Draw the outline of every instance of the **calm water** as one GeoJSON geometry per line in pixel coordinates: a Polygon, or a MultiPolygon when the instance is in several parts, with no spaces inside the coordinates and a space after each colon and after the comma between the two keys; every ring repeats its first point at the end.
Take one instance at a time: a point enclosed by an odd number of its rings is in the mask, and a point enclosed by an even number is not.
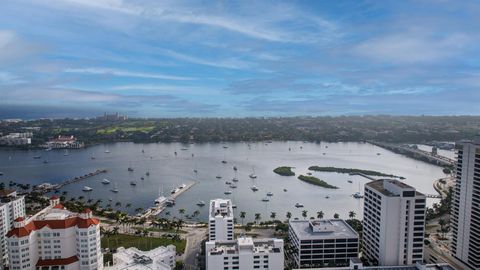
{"type": "Polygon", "coordinates": [[[200,215],[194,219],[206,220],[208,207],[196,207],[196,202],[200,200],[207,202],[211,199],[221,197],[229,197],[239,207],[235,210],[237,217],[242,210],[247,212],[247,220],[253,219],[255,213],[261,213],[262,219],[269,219],[270,212],[277,212],[277,218],[284,218],[287,211],[291,211],[294,217],[301,217],[302,210],[308,210],[309,216],[313,216],[322,209],[326,217],[332,217],[335,212],[346,218],[349,211],[354,210],[361,219],[363,200],[354,199],[351,195],[361,189],[368,180],[359,176],[331,173],[313,173],[313,175],[339,187],[337,190],[326,189],[305,183],[294,177],[279,176],[271,171],[275,168],[283,165],[295,167],[294,171],[298,174],[305,174],[310,165],[330,166],[376,170],[406,177],[405,182],[415,187],[421,192],[435,194],[431,182],[443,176],[441,168],[401,156],[369,144],[361,143],[324,143],[320,144],[296,142],[274,142],[269,144],[261,143],[228,143],[226,149],[219,143],[186,145],[176,143],[168,144],[148,144],[118,143],[106,145],[100,145],[80,150],[70,150],[68,156],[64,156],[64,150],[42,151],[0,151],[0,171],[4,173],[0,180],[6,183],[10,180],[22,183],[38,184],[46,182],[55,183],[105,167],[108,172],[65,187],[69,197],[82,195],[95,200],[102,199],[105,206],[110,198],[113,203],[120,201],[123,205],[117,209],[133,212],[136,207],[150,208],[162,187],[166,196],[173,187],[182,183],[197,182],[194,186],[179,197],[176,206],[168,209],[171,216],[179,216],[178,209],[185,208],[188,215],[199,209],[200,215]],[[236,176],[240,179],[237,189],[231,189],[224,183],[236,176]],[[261,202],[269,191],[274,193],[269,202],[261,202]],[[115,183],[120,191],[117,195],[109,191],[115,183]],[[95,189],[87,194],[81,190],[86,185],[95,189]],[[111,180],[113,184],[105,186],[100,181],[104,178],[111,180]],[[252,181],[248,176],[254,170],[258,178],[252,181]],[[261,190],[254,192],[249,188],[254,184],[261,190]],[[305,208],[294,208],[296,202],[304,204],[305,208]],[[124,209],[125,203],[132,203],[132,208],[124,209]],[[148,169],[151,175],[140,180],[148,169]],[[130,186],[130,181],[137,181],[137,187],[130,186]],[[224,195],[225,190],[232,190],[234,194],[224,195]],[[134,172],[127,172],[129,166],[135,168],[134,172]],[[37,155],[41,155],[42,159],[32,159],[37,155]],[[231,168],[235,165],[238,169],[237,173],[231,168]],[[228,160],[227,164],[220,163],[223,159],[228,160]],[[44,164],[42,160],[48,160],[49,164],[44,164]],[[222,179],[216,179],[216,175],[221,175],[222,179]],[[197,175],[192,171],[197,168],[197,175]]]}

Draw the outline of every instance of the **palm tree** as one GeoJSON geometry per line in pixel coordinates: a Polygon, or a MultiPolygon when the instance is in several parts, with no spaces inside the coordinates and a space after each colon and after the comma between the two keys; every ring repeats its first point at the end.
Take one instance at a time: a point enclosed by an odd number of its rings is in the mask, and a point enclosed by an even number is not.
{"type": "Polygon", "coordinates": [[[337,213],[334,214],[334,219],[338,219],[339,218],[339,214],[337,213]]]}
{"type": "Polygon", "coordinates": [[[179,214],[184,214],[186,210],[182,208],[178,210],[179,214]]]}
{"type": "Polygon", "coordinates": [[[292,213],[288,211],[286,214],[287,221],[288,220],[290,220],[292,216],[292,213]]]}
{"type": "Polygon", "coordinates": [[[270,218],[273,220],[276,218],[276,212],[271,212],[270,218]]]}
{"type": "Polygon", "coordinates": [[[132,204],[131,203],[127,203],[125,206],[125,208],[130,208],[132,204]]]}
{"type": "Polygon", "coordinates": [[[120,207],[121,205],[121,201],[120,203],[119,201],[115,203],[115,205],[116,207],[120,207]]]}
{"type": "Polygon", "coordinates": [[[240,217],[242,220],[242,225],[243,227],[245,216],[246,218],[246,212],[242,211],[240,213],[240,217]]]}
{"type": "Polygon", "coordinates": [[[259,213],[255,213],[255,221],[257,221],[261,220],[261,214],[259,213]]]}
{"type": "Polygon", "coordinates": [[[302,212],[302,216],[305,220],[307,218],[308,212],[307,210],[303,210],[302,212]]]}
{"type": "Polygon", "coordinates": [[[353,211],[350,211],[349,213],[349,217],[350,219],[354,219],[356,215],[357,214],[353,211]]]}
{"type": "Polygon", "coordinates": [[[323,219],[324,216],[324,212],[322,211],[318,211],[317,214],[317,218],[319,219],[323,219]]]}

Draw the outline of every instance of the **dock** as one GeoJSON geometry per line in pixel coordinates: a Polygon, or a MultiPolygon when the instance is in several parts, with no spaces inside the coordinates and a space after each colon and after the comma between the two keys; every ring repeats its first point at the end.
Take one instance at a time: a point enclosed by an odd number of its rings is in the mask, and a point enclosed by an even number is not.
{"type": "MultiPolygon", "coordinates": [[[[141,215],[140,218],[149,218],[149,217],[158,215],[165,210],[166,206],[167,207],[165,202],[163,203],[158,205],[150,208],[146,210],[146,212],[141,215]]],[[[167,200],[174,200],[182,194],[188,190],[196,184],[196,182],[191,182],[181,189],[167,197],[167,200]]]]}
{"type": "Polygon", "coordinates": [[[65,181],[54,186],[54,189],[59,189],[69,184],[75,183],[103,173],[105,173],[108,171],[105,169],[98,169],[93,172],[77,177],[65,180],[65,181]]]}

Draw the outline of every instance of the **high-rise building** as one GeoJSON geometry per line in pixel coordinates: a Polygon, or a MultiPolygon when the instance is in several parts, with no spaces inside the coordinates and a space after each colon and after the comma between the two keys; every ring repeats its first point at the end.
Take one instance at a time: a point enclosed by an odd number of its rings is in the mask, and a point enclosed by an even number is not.
{"type": "Polygon", "coordinates": [[[453,237],[451,247],[452,255],[473,269],[480,269],[480,136],[478,136],[472,141],[463,141],[456,144],[455,149],[457,156],[457,161],[455,173],[455,186],[453,191],[453,195],[451,219],[451,226],[453,237]]]}
{"type": "Polygon", "coordinates": [[[398,180],[388,179],[390,180],[375,180],[365,185],[363,232],[363,255],[370,263],[384,266],[397,265],[408,265],[423,261],[423,249],[426,202],[426,196],[418,192],[412,187],[398,180]]]}
{"type": "Polygon", "coordinates": [[[14,223],[14,219],[25,216],[25,203],[24,196],[18,196],[16,190],[9,190],[5,189],[0,191],[0,270],[4,269],[4,266],[8,266],[8,251],[6,238],[6,234],[9,230],[13,228],[14,223]]]}
{"type": "Polygon", "coordinates": [[[349,264],[350,259],[354,258],[358,258],[359,248],[359,239],[358,234],[343,220],[339,219],[323,220],[293,220],[289,222],[289,237],[292,249],[292,261],[297,268],[305,268],[322,267],[334,265],[340,266],[349,264]]]}
{"type": "Polygon", "coordinates": [[[232,204],[231,200],[227,199],[215,199],[210,201],[209,212],[209,231],[208,229],[209,237],[209,241],[218,241],[233,240],[234,218],[232,204]]]}
{"type": "Polygon", "coordinates": [[[93,218],[92,213],[89,209],[85,209],[82,213],[74,213],[67,210],[61,205],[58,197],[55,196],[51,198],[49,206],[28,219],[21,217],[14,220],[14,228],[7,233],[10,268],[12,270],[33,270],[37,269],[46,270],[60,269],[67,270],[99,270],[103,269],[103,256],[101,252],[100,239],[100,228],[99,219],[93,218]]]}
{"type": "Polygon", "coordinates": [[[206,270],[245,270],[262,269],[273,270],[284,269],[284,242],[280,239],[253,239],[249,237],[240,237],[236,240],[222,241],[208,241],[206,244],[206,270]]]}

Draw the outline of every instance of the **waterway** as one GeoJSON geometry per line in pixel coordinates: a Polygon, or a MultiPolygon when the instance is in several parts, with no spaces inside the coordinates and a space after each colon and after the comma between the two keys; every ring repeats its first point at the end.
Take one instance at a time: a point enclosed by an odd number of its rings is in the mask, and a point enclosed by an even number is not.
{"type": "Polygon", "coordinates": [[[235,212],[237,218],[242,210],[248,214],[246,220],[253,220],[255,213],[260,213],[263,220],[269,219],[272,211],[276,213],[277,218],[284,219],[288,210],[295,217],[301,217],[302,210],[308,210],[308,216],[316,216],[317,211],[323,211],[326,217],[332,217],[336,213],[347,219],[349,211],[354,211],[358,218],[362,217],[363,200],[353,198],[351,194],[363,190],[363,185],[370,180],[357,176],[350,176],[346,174],[311,172],[317,177],[340,188],[334,190],[315,186],[298,180],[296,176],[288,177],[277,175],[272,170],[280,165],[292,166],[297,175],[308,173],[308,167],[314,165],[364,169],[373,170],[405,177],[404,181],[424,193],[435,194],[432,184],[434,180],[444,176],[440,167],[405,157],[366,143],[308,143],[291,141],[283,142],[182,144],[178,143],[138,144],[126,143],[103,144],[84,149],[70,150],[66,156],[64,150],[45,151],[41,150],[24,151],[18,150],[0,150],[0,172],[5,173],[0,177],[0,181],[6,183],[10,180],[20,183],[28,183],[35,185],[47,182],[56,183],[100,169],[108,169],[107,173],[98,175],[64,187],[61,191],[68,191],[67,197],[83,197],[94,200],[101,199],[104,205],[111,201],[113,206],[118,200],[123,205],[112,208],[133,213],[137,207],[147,208],[152,206],[161,189],[166,196],[171,189],[183,183],[195,181],[195,186],[177,198],[175,206],[161,214],[186,218],[179,214],[179,209],[185,209],[188,216],[198,209],[201,213],[192,220],[205,220],[208,216],[208,206],[200,207],[195,204],[200,200],[207,202],[211,199],[227,197],[232,199],[237,208],[235,212]],[[231,180],[236,176],[239,180],[237,189],[232,189],[224,183],[231,180]],[[273,193],[268,203],[262,201],[268,191],[273,193]],[[101,183],[102,178],[110,179],[111,185],[105,185],[101,183]],[[92,187],[94,191],[88,192],[81,191],[84,186],[92,187]],[[120,191],[114,194],[110,190],[115,184],[120,191]],[[247,176],[254,171],[258,177],[253,180],[247,176]],[[250,189],[252,185],[256,185],[260,191],[254,192],[250,189]],[[295,208],[296,202],[304,204],[305,208],[295,208]],[[232,190],[231,196],[223,193],[228,190],[232,190]],[[133,168],[133,173],[126,170],[129,166],[133,168]],[[130,208],[124,208],[127,203],[133,204],[130,208]],[[130,181],[135,181],[137,185],[131,186],[130,181]],[[233,166],[238,168],[237,172],[233,171],[233,166]],[[42,156],[35,160],[33,156],[42,156]],[[144,175],[149,170],[150,176],[144,175]],[[222,160],[228,161],[225,165],[222,160]],[[217,179],[217,175],[223,178],[217,179]]]}

